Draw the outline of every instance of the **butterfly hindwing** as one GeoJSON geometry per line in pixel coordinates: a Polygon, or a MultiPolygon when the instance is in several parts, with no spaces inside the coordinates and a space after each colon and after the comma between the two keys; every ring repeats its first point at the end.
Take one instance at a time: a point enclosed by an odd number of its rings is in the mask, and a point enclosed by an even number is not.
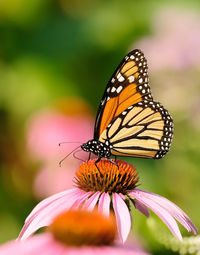
{"type": "Polygon", "coordinates": [[[143,101],[131,106],[124,111],[113,120],[107,127],[98,139],[102,142],[108,140],[112,147],[111,153],[114,155],[127,156],[149,158],[153,158],[157,159],[163,157],[168,151],[170,147],[172,139],[173,133],[173,121],[168,112],[161,104],[153,101],[144,100],[143,101]]]}
{"type": "Polygon", "coordinates": [[[149,85],[148,85],[147,62],[145,58],[143,53],[139,50],[133,50],[126,56],[124,58],[116,70],[108,83],[105,91],[98,111],[96,120],[95,124],[94,137],[96,140],[100,136],[112,120],[130,106],[144,100],[152,100],[152,97],[149,85]]]}

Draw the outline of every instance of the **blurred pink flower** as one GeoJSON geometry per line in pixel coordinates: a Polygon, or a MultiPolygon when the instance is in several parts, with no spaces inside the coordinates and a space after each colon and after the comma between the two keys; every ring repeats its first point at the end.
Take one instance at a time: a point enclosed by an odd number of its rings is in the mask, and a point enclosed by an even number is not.
{"type": "Polygon", "coordinates": [[[113,215],[106,217],[97,211],[71,210],[57,216],[47,230],[49,233],[40,234],[23,241],[10,242],[0,247],[0,254],[3,255],[13,254],[26,255],[36,254],[47,255],[57,254],[61,255],[70,254],[97,254],[101,255],[105,254],[120,255],[132,254],[137,255],[148,255],[137,245],[133,244],[125,245],[115,244],[114,241],[116,234],[116,223],[113,215]]]}
{"type": "Polygon", "coordinates": [[[39,198],[43,198],[61,191],[67,189],[72,188],[73,184],[72,180],[73,180],[74,173],[72,170],[71,166],[74,166],[73,169],[77,169],[77,163],[75,158],[74,161],[70,160],[71,161],[67,160],[65,163],[63,168],[58,166],[58,162],[55,162],[55,166],[51,163],[47,162],[40,170],[37,175],[34,182],[33,188],[34,192],[39,198]]]}
{"type": "MultiPolygon", "coordinates": [[[[86,108],[86,103],[77,99],[70,99],[67,101],[62,102],[62,108],[68,108],[65,112],[63,109],[52,109],[40,111],[30,118],[27,125],[27,142],[28,150],[33,158],[40,161],[42,165],[38,173],[35,178],[34,185],[34,192],[37,197],[42,198],[46,197],[67,188],[71,188],[73,184],[72,179],[73,174],[72,169],[76,169],[79,165],[80,161],[71,155],[64,161],[62,167],[59,167],[59,161],[63,159],[67,154],[71,152],[77,147],[89,139],[93,136],[93,126],[94,120],[91,114],[86,108]],[[64,144],[59,147],[59,142],[70,142],[64,144]]],[[[76,156],[85,161],[88,157],[87,153],[79,152],[76,156]]]]}
{"type": "Polygon", "coordinates": [[[126,203],[128,200],[134,204],[135,208],[148,217],[149,213],[148,208],[150,208],[167,226],[175,237],[181,240],[182,238],[181,234],[175,219],[179,222],[190,232],[197,233],[197,229],[186,214],[178,207],[170,201],[163,197],[153,193],[141,190],[136,188],[138,180],[139,179],[133,166],[123,161],[116,160],[118,167],[107,160],[101,160],[98,164],[99,171],[97,170],[94,159],[90,161],[82,164],[76,174],[75,183],[76,181],[77,188],[64,191],[56,194],[44,200],[37,205],[26,219],[25,224],[19,236],[22,240],[27,238],[41,227],[48,226],[57,215],[66,210],[82,208],[91,211],[97,206],[99,211],[108,216],[110,213],[111,208],[113,208],[117,223],[119,238],[125,243],[131,228],[131,215],[128,207],[126,203]]]}
{"type": "Polygon", "coordinates": [[[152,23],[152,31],[153,35],[146,37],[134,44],[134,47],[140,48],[144,51],[147,58],[152,71],[155,71],[163,69],[174,69],[179,70],[185,68],[189,68],[198,67],[200,64],[200,53],[199,49],[200,41],[200,18],[198,14],[191,10],[192,11],[181,9],[169,8],[165,8],[160,10],[155,17],[152,23]]]}
{"type": "Polygon", "coordinates": [[[200,18],[198,13],[191,9],[176,8],[172,7],[165,8],[161,8],[156,14],[151,24],[152,35],[147,36],[136,42],[134,44],[131,48],[141,48],[147,59],[150,72],[150,84],[154,95],[154,99],[160,101],[169,108],[170,111],[176,115],[177,120],[186,120],[196,126],[196,119],[200,119],[200,111],[195,111],[195,114],[191,114],[196,99],[196,95],[200,94],[199,86],[200,54],[199,46],[200,44],[200,18]]]}
{"type": "Polygon", "coordinates": [[[72,247],[68,247],[58,242],[49,234],[44,234],[36,235],[24,241],[19,242],[13,241],[6,244],[0,247],[0,255],[9,255],[13,254],[20,255],[33,255],[37,254],[44,255],[80,255],[78,254],[85,255],[106,255],[104,254],[111,255],[147,255],[150,254],[142,250],[139,246],[131,244],[127,246],[122,245],[106,246],[92,246],[72,247]]]}
{"type": "Polygon", "coordinates": [[[49,161],[53,158],[60,158],[59,151],[62,149],[63,156],[68,152],[70,152],[80,144],[72,143],[71,142],[78,142],[82,143],[91,138],[93,134],[93,118],[90,116],[68,116],[54,110],[46,110],[38,113],[30,119],[27,128],[27,138],[28,148],[31,154],[37,159],[49,161]],[[70,143],[64,145],[61,149],[58,145],[61,142],[65,142],[65,141],[70,143]]]}

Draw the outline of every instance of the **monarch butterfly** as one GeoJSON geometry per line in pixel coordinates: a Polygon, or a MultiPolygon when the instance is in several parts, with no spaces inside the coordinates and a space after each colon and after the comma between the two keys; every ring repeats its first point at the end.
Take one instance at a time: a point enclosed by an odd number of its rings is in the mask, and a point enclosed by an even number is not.
{"type": "Polygon", "coordinates": [[[127,156],[144,158],[161,159],[169,150],[173,135],[173,120],[168,112],[160,103],[153,101],[150,88],[148,83],[147,62],[142,51],[135,49],[127,54],[117,68],[107,85],[104,93],[97,113],[94,130],[94,139],[88,141],[88,142],[81,145],[82,150],[92,153],[98,156],[97,163],[102,158],[110,158],[111,155],[118,156],[127,156]]]}

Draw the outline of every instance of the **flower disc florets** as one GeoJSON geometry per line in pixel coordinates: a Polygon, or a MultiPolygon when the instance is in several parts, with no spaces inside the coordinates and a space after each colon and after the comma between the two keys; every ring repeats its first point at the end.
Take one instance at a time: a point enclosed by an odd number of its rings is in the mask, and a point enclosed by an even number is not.
{"type": "Polygon", "coordinates": [[[81,210],[72,210],[61,214],[55,218],[49,228],[53,235],[56,240],[66,244],[69,246],[73,246],[92,245],[92,246],[99,245],[108,245],[112,244],[115,238],[116,234],[116,223],[113,215],[112,214],[108,217],[105,216],[97,211],[92,211],[92,212],[81,210]]]}
{"type": "Polygon", "coordinates": [[[75,183],[79,188],[85,191],[99,191],[111,193],[115,192],[118,193],[127,194],[127,192],[134,189],[139,179],[135,169],[132,165],[120,160],[113,160],[116,164],[116,165],[108,160],[107,159],[103,159],[95,165],[96,159],[85,162],[81,164],[76,174],[75,183]]]}

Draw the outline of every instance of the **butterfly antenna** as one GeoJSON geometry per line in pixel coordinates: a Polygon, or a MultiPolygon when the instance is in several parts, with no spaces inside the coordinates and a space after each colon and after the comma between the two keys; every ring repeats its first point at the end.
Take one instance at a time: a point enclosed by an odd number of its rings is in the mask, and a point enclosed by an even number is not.
{"type": "Polygon", "coordinates": [[[80,146],[77,147],[68,154],[59,162],[59,166],[61,167],[63,161],[70,155],[77,150],[80,146]]]}
{"type": "Polygon", "coordinates": [[[62,142],[58,144],[60,146],[64,144],[73,143],[83,143],[81,142],[62,142]]]}

